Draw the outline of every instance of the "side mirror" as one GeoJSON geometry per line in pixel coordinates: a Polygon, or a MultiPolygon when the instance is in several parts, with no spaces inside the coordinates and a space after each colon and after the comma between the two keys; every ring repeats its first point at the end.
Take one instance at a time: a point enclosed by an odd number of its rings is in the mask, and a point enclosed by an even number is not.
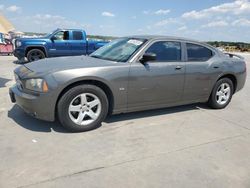
{"type": "Polygon", "coordinates": [[[52,36],[51,39],[52,42],[54,42],[54,40],[58,39],[54,36],[52,36]]]}
{"type": "Polygon", "coordinates": [[[141,63],[145,63],[151,61],[155,61],[157,56],[156,55],[155,53],[145,53],[140,60],[141,63]]]}

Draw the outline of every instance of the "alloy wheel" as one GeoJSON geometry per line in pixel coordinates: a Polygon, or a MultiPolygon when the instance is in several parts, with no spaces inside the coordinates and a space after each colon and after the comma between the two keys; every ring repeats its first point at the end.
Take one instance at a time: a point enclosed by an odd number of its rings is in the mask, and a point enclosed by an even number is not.
{"type": "Polygon", "coordinates": [[[229,84],[227,83],[222,83],[218,88],[216,92],[216,101],[219,105],[223,105],[227,103],[230,98],[231,93],[231,89],[229,84]]]}
{"type": "Polygon", "coordinates": [[[101,111],[101,103],[99,98],[95,95],[91,93],[83,93],[78,95],[70,102],[70,104],[68,110],[69,116],[72,121],[78,125],[82,125],[83,126],[88,125],[95,121],[100,115],[101,111]]]}
{"type": "Polygon", "coordinates": [[[38,51],[35,51],[31,53],[30,56],[30,60],[33,61],[39,60],[44,58],[43,54],[38,51]]]}

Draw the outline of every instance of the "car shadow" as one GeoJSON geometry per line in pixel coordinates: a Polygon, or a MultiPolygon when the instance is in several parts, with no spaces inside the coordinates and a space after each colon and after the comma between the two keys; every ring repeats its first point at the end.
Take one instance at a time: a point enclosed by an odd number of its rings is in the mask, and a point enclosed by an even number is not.
{"type": "Polygon", "coordinates": [[[8,117],[15,121],[17,124],[26,129],[37,132],[51,132],[53,131],[63,133],[68,133],[60,124],[59,122],[48,122],[36,119],[37,118],[32,117],[24,112],[19,106],[15,104],[8,112],[8,117]]]}
{"type": "Polygon", "coordinates": [[[199,103],[197,104],[184,105],[182,106],[172,107],[157,109],[143,111],[127,113],[123,114],[119,114],[110,116],[108,116],[104,122],[109,123],[113,123],[118,121],[122,121],[134,119],[138,119],[142,118],[155,116],[164,115],[170,114],[177,113],[185,111],[197,110],[204,109],[208,109],[208,107],[204,104],[199,103]]]}
{"type": "Polygon", "coordinates": [[[8,79],[0,77],[0,88],[6,87],[6,85],[5,84],[10,81],[12,80],[10,79],[8,79]]]}
{"type": "MultiPolygon", "coordinates": [[[[14,120],[16,123],[22,127],[31,131],[40,132],[51,132],[53,131],[61,133],[71,133],[62,127],[58,121],[54,122],[48,122],[36,119],[30,116],[23,111],[20,107],[15,104],[8,112],[8,117],[14,120]]],[[[153,110],[142,111],[138,112],[134,112],[109,116],[105,119],[104,123],[112,123],[122,121],[142,118],[155,116],[171,114],[186,111],[205,109],[209,109],[208,108],[205,104],[190,104],[192,105],[187,105],[175,107],[166,108],[153,110]]]]}
{"type": "Polygon", "coordinates": [[[14,60],[12,63],[14,64],[21,65],[28,63],[28,61],[14,60]]]}

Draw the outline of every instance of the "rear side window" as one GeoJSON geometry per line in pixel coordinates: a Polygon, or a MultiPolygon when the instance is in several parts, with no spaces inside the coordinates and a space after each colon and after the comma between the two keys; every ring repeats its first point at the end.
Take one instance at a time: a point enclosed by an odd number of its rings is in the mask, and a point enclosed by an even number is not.
{"type": "Polygon", "coordinates": [[[213,52],[209,49],[203,46],[195,44],[188,43],[186,44],[187,48],[187,51],[188,61],[206,61],[210,59],[213,55],[213,52]]]}
{"type": "Polygon", "coordinates": [[[167,61],[181,61],[181,44],[180,42],[166,41],[158,41],[160,42],[156,42],[149,47],[146,51],[146,53],[155,53],[157,57],[156,61],[162,62],[167,61]]]}
{"type": "Polygon", "coordinates": [[[73,31],[73,40],[83,40],[83,33],[80,31],[73,31]]]}

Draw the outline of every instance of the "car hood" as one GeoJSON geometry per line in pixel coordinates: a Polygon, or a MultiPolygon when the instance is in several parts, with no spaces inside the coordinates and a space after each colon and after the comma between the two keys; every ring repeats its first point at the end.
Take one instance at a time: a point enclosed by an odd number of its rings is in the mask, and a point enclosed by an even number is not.
{"type": "Polygon", "coordinates": [[[69,57],[61,57],[44,59],[25,64],[25,67],[34,72],[39,73],[45,74],[49,73],[54,72],[65,70],[83,68],[100,67],[111,66],[118,63],[116,62],[99,59],[87,56],[73,56],[69,57]]]}
{"type": "Polygon", "coordinates": [[[32,42],[37,41],[42,41],[47,40],[47,38],[41,37],[38,37],[34,38],[19,38],[16,40],[23,42],[30,41],[34,41],[32,42]]]}

